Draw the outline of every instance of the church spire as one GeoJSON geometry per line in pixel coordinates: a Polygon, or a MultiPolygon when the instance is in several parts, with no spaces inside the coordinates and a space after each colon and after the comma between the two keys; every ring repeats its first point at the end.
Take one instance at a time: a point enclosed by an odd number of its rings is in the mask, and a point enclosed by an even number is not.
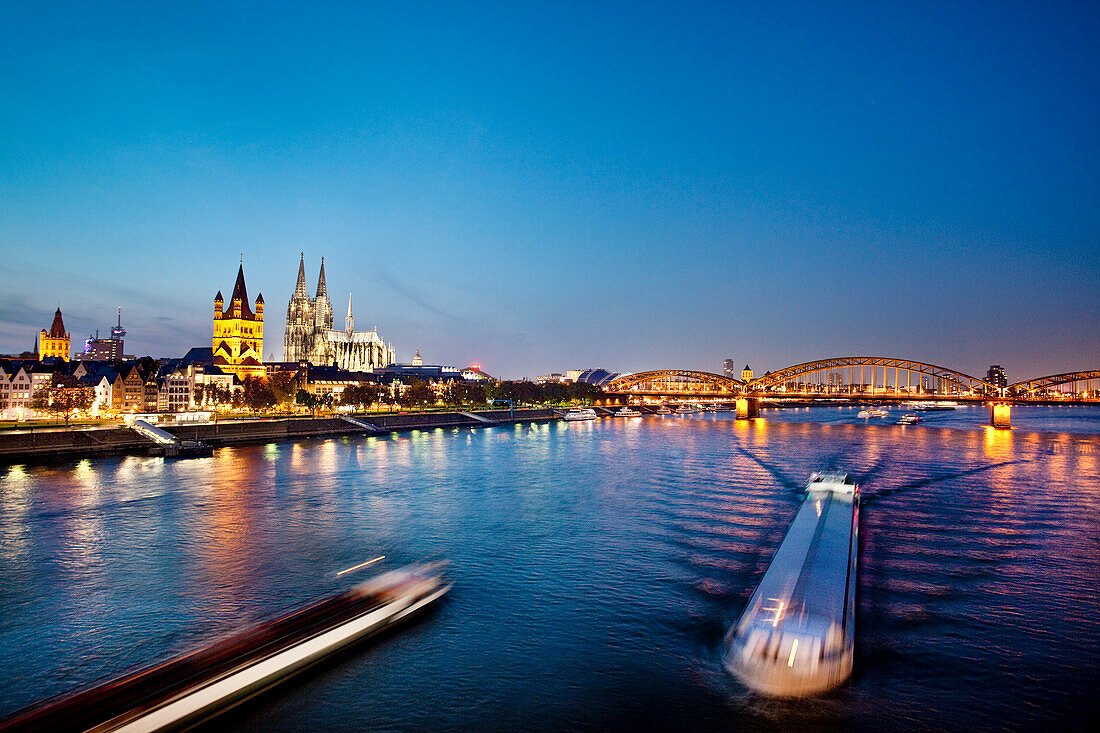
{"type": "Polygon", "coordinates": [[[302,252],[301,256],[298,276],[295,290],[294,297],[299,298],[297,297],[308,299],[308,293],[306,283],[304,264],[304,252],[302,252]]]}
{"type": "Polygon", "coordinates": [[[316,294],[317,298],[327,298],[327,291],[324,266],[324,260],[322,256],[320,270],[316,294]]]}
{"type": "Polygon", "coordinates": [[[352,297],[349,292],[349,298],[347,315],[345,320],[346,322],[346,330],[350,333],[354,331],[353,315],[352,310],[352,297]]]}

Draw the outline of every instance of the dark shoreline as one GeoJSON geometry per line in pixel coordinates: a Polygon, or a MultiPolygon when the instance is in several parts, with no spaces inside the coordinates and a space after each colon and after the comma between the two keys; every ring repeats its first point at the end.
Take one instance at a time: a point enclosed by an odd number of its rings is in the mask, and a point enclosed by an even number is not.
{"type": "MultiPolygon", "coordinates": [[[[378,429],[373,430],[338,417],[234,420],[192,425],[164,426],[165,430],[185,441],[199,441],[211,447],[254,444],[351,435],[380,435],[422,429],[449,428],[477,428],[518,423],[545,422],[560,419],[562,413],[546,408],[527,409],[457,412],[364,415],[348,416],[378,429]]],[[[37,432],[0,433],[0,465],[27,464],[46,464],[117,455],[163,456],[163,449],[125,426],[108,428],[86,429],[43,429],[37,432]]]]}

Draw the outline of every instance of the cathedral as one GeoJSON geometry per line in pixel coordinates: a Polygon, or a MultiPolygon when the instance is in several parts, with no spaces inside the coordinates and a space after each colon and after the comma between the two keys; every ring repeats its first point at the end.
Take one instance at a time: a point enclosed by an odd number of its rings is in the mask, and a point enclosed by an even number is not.
{"type": "Polygon", "coordinates": [[[323,257],[315,297],[309,297],[306,285],[303,252],[300,264],[296,288],[288,304],[283,357],[284,362],[307,361],[316,366],[335,366],[352,371],[366,371],[387,366],[395,362],[395,351],[380,338],[375,329],[355,332],[350,295],[344,330],[333,330],[333,311],[327,292],[323,257]]]}

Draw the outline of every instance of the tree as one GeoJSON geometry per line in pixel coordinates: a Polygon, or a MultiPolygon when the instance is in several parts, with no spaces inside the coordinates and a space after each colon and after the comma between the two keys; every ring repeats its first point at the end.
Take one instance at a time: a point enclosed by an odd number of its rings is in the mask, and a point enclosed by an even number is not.
{"type": "Polygon", "coordinates": [[[378,402],[383,391],[382,386],[372,382],[367,382],[362,384],[346,386],[342,394],[340,400],[341,405],[356,407],[368,407],[378,402]]]}
{"type": "Polygon", "coordinates": [[[484,404],[486,397],[480,385],[469,383],[463,380],[451,380],[443,386],[440,396],[442,401],[448,405],[458,406],[472,404],[484,404]]]}
{"type": "Polygon", "coordinates": [[[195,406],[201,406],[206,392],[206,386],[200,382],[193,385],[192,394],[192,399],[195,406]]]}
{"type": "Polygon", "coordinates": [[[274,393],[265,380],[257,377],[246,376],[243,382],[243,388],[241,392],[243,405],[248,407],[250,411],[257,412],[270,408],[276,403],[277,399],[274,393]]]}
{"type": "Polygon", "coordinates": [[[74,413],[85,410],[91,405],[93,398],[92,390],[86,387],[66,386],[55,385],[41,387],[35,391],[30,405],[32,409],[42,412],[47,412],[58,417],[63,417],[67,426],[74,413]]]}
{"type": "Polygon", "coordinates": [[[312,415],[315,417],[317,408],[320,404],[317,395],[300,388],[296,393],[295,400],[296,404],[303,406],[311,410],[312,415]]]}
{"type": "Polygon", "coordinates": [[[296,393],[295,388],[295,380],[296,374],[291,372],[275,372],[268,381],[268,385],[274,396],[277,404],[282,404],[288,402],[293,399],[296,393]]]}
{"type": "Polygon", "coordinates": [[[412,379],[408,385],[403,389],[398,397],[398,403],[406,407],[423,406],[435,403],[435,396],[428,384],[422,380],[416,379],[412,379]]]}

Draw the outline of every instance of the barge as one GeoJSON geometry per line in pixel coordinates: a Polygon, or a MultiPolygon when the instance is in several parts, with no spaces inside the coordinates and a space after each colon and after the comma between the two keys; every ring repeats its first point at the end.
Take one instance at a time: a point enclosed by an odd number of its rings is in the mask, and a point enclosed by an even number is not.
{"type": "Polygon", "coordinates": [[[33,706],[0,724],[0,731],[48,731],[54,733],[73,731],[121,731],[132,732],[187,728],[265,690],[343,648],[407,618],[439,599],[450,589],[436,565],[417,565],[386,573],[339,594],[158,665],[142,669],[102,685],[33,706]]]}
{"type": "Polygon", "coordinates": [[[825,692],[843,683],[850,676],[853,664],[856,576],[857,572],[859,488],[845,473],[812,473],[807,486],[805,499],[772,561],[736,625],[727,633],[724,665],[748,687],[763,694],[779,697],[797,697],[825,692]]]}

